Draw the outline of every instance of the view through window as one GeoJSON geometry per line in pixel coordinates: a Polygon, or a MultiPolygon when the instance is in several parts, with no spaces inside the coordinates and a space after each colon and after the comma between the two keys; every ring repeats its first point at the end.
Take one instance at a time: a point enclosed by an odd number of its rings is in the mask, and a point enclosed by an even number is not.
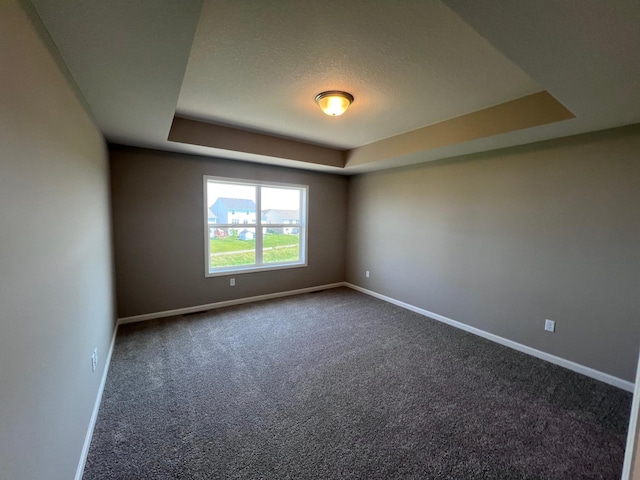
{"type": "Polygon", "coordinates": [[[206,273],[208,277],[229,272],[260,270],[271,268],[283,268],[306,265],[307,186],[283,184],[265,183],[216,177],[204,176],[206,273]]]}

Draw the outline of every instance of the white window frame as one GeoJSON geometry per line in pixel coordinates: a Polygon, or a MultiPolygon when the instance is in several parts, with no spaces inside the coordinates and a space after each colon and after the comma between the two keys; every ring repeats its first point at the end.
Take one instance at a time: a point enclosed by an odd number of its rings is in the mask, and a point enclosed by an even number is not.
{"type": "Polygon", "coordinates": [[[294,268],[307,267],[308,237],[308,218],[309,186],[307,185],[260,181],[203,175],[204,244],[205,256],[205,277],[213,277],[233,274],[294,268]],[[234,185],[256,187],[256,223],[242,224],[215,224],[217,228],[226,228],[230,229],[239,227],[255,229],[255,264],[249,265],[222,267],[210,271],[210,236],[208,220],[208,197],[207,188],[209,181],[234,185]],[[295,228],[299,228],[299,260],[294,262],[268,263],[263,263],[263,228],[291,228],[291,224],[282,224],[262,223],[262,212],[260,191],[261,187],[286,188],[301,189],[300,202],[300,224],[293,224],[295,228]]]}

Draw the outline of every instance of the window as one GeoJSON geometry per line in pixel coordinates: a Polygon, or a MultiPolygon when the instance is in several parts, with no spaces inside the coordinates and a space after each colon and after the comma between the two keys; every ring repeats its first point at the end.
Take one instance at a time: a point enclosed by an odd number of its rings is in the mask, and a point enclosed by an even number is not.
{"type": "Polygon", "coordinates": [[[205,255],[205,276],[215,276],[231,273],[306,266],[307,226],[307,208],[308,186],[271,183],[206,176],[204,181],[205,255]]]}

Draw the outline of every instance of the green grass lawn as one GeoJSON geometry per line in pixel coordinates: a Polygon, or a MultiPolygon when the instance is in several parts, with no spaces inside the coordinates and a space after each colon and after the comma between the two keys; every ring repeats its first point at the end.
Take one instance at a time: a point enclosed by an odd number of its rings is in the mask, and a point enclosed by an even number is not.
{"type": "MultiPolygon", "coordinates": [[[[255,247],[255,240],[241,240],[237,237],[230,237],[223,238],[215,238],[210,240],[210,253],[217,253],[238,251],[254,249],[255,247]]],[[[298,245],[299,235],[269,234],[264,235],[264,246],[265,248],[277,246],[291,246],[298,245]]]]}
{"type": "MultiPolygon", "coordinates": [[[[223,255],[214,256],[210,258],[210,267],[215,268],[233,266],[250,265],[255,263],[255,255],[253,251],[250,252],[236,253],[230,253],[223,255]]],[[[294,247],[287,247],[270,250],[266,250],[263,255],[263,259],[264,263],[275,263],[293,261],[298,260],[299,256],[299,250],[297,245],[294,247]]]]}
{"type": "MultiPolygon", "coordinates": [[[[227,237],[225,238],[215,238],[210,240],[210,253],[219,255],[212,255],[210,259],[210,267],[215,268],[229,266],[250,265],[255,263],[255,240],[241,240],[237,237],[227,237]]],[[[266,234],[264,237],[264,246],[263,259],[264,263],[276,263],[299,260],[299,235],[266,234]]]]}
{"type": "Polygon", "coordinates": [[[210,253],[235,252],[245,250],[251,250],[255,248],[255,240],[241,240],[237,237],[226,237],[224,238],[218,238],[210,239],[210,253]]]}
{"type": "Polygon", "coordinates": [[[299,249],[297,244],[293,247],[286,247],[270,250],[265,250],[263,253],[263,259],[264,263],[277,263],[282,262],[295,261],[299,259],[299,249]]]}
{"type": "Polygon", "coordinates": [[[253,251],[249,252],[241,253],[230,253],[223,255],[214,256],[210,258],[210,268],[217,268],[222,267],[233,266],[250,265],[255,263],[255,255],[253,251]]]}
{"type": "Polygon", "coordinates": [[[299,236],[296,234],[285,235],[283,234],[266,234],[264,237],[264,248],[279,246],[297,246],[299,242],[299,236]]]}

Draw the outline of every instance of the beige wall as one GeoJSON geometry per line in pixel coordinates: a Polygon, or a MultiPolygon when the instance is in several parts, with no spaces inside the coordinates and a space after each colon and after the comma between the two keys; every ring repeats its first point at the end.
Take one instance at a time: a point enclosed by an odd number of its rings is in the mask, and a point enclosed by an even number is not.
{"type": "Polygon", "coordinates": [[[640,125],[630,127],[355,177],[350,179],[347,281],[363,287],[512,340],[632,382],[634,378],[640,329],[640,254],[640,125]],[[546,318],[557,321],[556,334],[547,333],[542,329],[546,318]],[[371,278],[365,278],[365,269],[371,272],[371,278]]]}
{"type": "Polygon", "coordinates": [[[340,282],[344,280],[344,247],[346,228],[347,179],[341,176],[240,162],[140,149],[113,147],[111,151],[113,214],[118,316],[126,317],[206,304],[228,300],[340,282]],[[309,185],[309,224],[308,267],[232,275],[236,280],[236,287],[229,287],[229,276],[204,278],[203,175],[208,175],[309,185]]]}
{"type": "Polygon", "coordinates": [[[105,360],[114,328],[109,221],[107,153],[103,139],[51,54],[47,38],[28,6],[14,0],[0,0],[0,478],[10,480],[52,479],[67,480],[74,478],[99,387],[105,360]],[[91,353],[98,346],[100,358],[98,371],[91,373],[91,353]]]}

